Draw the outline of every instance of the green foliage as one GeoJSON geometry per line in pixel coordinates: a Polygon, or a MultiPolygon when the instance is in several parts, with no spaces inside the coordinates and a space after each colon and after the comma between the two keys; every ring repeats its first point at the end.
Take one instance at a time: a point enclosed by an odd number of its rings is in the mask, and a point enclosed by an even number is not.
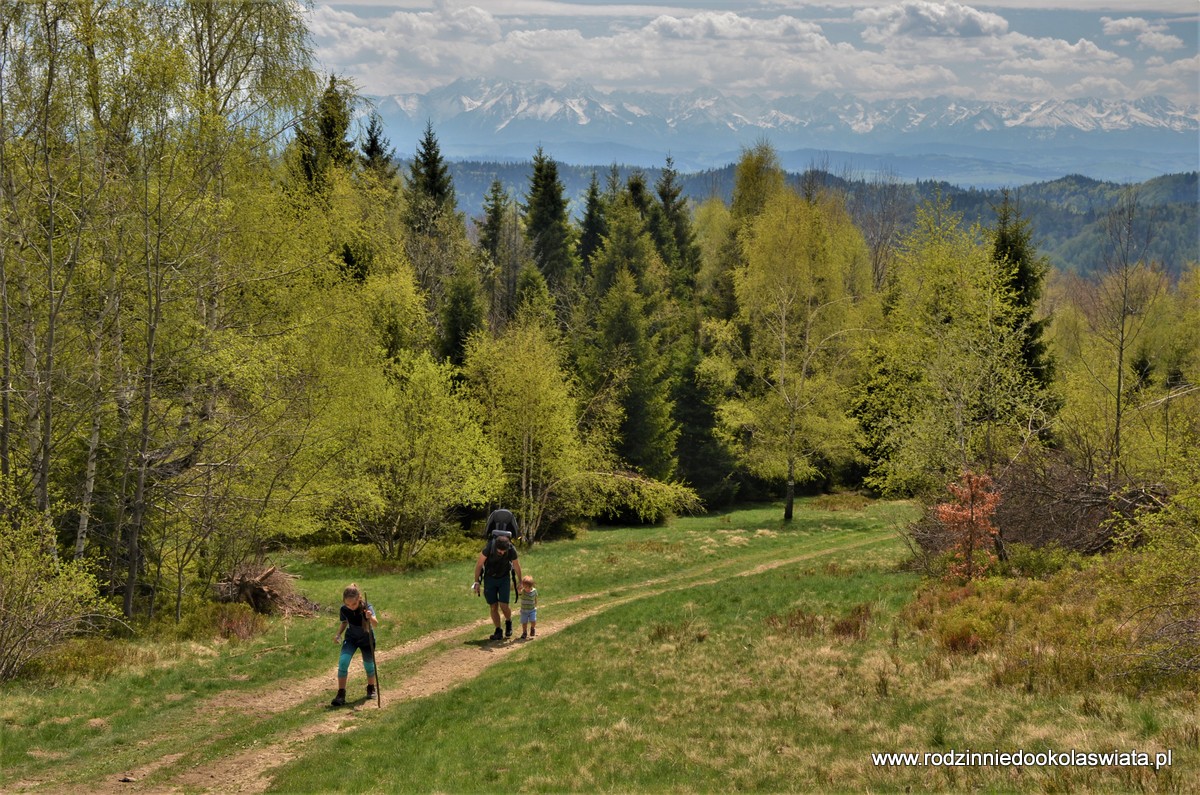
{"type": "Polygon", "coordinates": [[[1189,385],[1198,375],[1195,352],[1196,328],[1194,267],[1187,270],[1174,290],[1160,268],[1144,259],[1146,241],[1154,227],[1133,195],[1109,217],[1111,233],[1106,268],[1094,279],[1069,278],[1054,286],[1061,308],[1051,329],[1063,370],[1061,381],[1063,399],[1060,436],[1086,469],[1102,473],[1109,481],[1159,479],[1182,449],[1179,442],[1195,425],[1197,404],[1189,385]]]}
{"type": "Polygon", "coordinates": [[[337,543],[310,548],[304,552],[308,561],[325,566],[365,572],[387,571],[394,567],[404,566],[403,561],[388,562],[383,558],[378,547],[371,544],[337,543]]]}
{"type": "Polygon", "coordinates": [[[1146,510],[1126,522],[1124,532],[1127,538],[1146,538],[1145,548],[1129,554],[1127,559],[1109,569],[1101,595],[1124,601],[1132,629],[1130,667],[1134,675],[1154,680],[1180,678],[1193,681],[1200,679],[1200,465],[1194,456],[1188,456],[1173,470],[1174,492],[1162,510],[1146,510]]]}
{"type": "Polygon", "coordinates": [[[706,509],[711,510],[731,504],[737,495],[739,486],[736,476],[738,468],[735,456],[714,432],[717,425],[717,399],[701,376],[703,352],[696,345],[686,360],[677,382],[673,399],[675,408],[673,416],[680,430],[676,445],[678,462],[675,475],[693,488],[706,509]]]}
{"type": "Polygon", "coordinates": [[[585,275],[590,274],[592,257],[600,247],[608,232],[604,206],[601,197],[597,175],[593,171],[585,201],[584,213],[580,223],[578,243],[578,255],[585,275]]]}
{"type": "Polygon", "coordinates": [[[185,613],[182,620],[172,626],[169,635],[177,640],[208,641],[214,638],[220,638],[226,640],[247,641],[264,633],[269,628],[266,617],[254,611],[249,605],[242,603],[215,603],[209,602],[200,604],[185,613]]]}
{"type": "Polygon", "coordinates": [[[1049,388],[1053,380],[1053,367],[1043,335],[1048,319],[1035,317],[1044,281],[1049,265],[1045,258],[1038,255],[1031,242],[1030,220],[1023,216],[1008,192],[1003,191],[1000,205],[996,207],[996,223],[990,231],[993,260],[1009,269],[1008,286],[1013,308],[1011,321],[1014,331],[1022,336],[1021,349],[1021,360],[1028,378],[1033,380],[1043,389],[1049,388]]]}
{"type": "Polygon", "coordinates": [[[996,565],[995,571],[998,575],[1008,577],[1024,577],[1032,579],[1045,579],[1065,569],[1082,569],[1084,559],[1079,553],[1068,550],[1055,542],[1042,546],[1033,546],[1028,544],[1012,543],[1006,545],[1007,558],[996,565]]]}
{"type": "Polygon", "coordinates": [[[10,484],[4,483],[0,517],[0,623],[0,682],[15,678],[34,661],[52,651],[71,637],[114,614],[111,605],[101,598],[94,573],[86,562],[58,559],[54,551],[53,529],[47,518],[29,510],[13,497],[10,484]]]}
{"type": "Polygon", "coordinates": [[[580,512],[576,484],[590,457],[577,426],[579,407],[569,376],[564,372],[555,339],[535,317],[515,322],[499,338],[477,335],[468,345],[465,368],[471,398],[481,415],[487,437],[499,454],[506,479],[500,500],[512,507],[527,539],[534,540],[542,527],[558,518],[580,512]]]}
{"type": "Polygon", "coordinates": [[[829,465],[854,458],[854,425],[848,416],[850,380],[856,349],[867,329],[866,294],[869,283],[865,245],[837,201],[810,202],[787,190],[773,194],[748,223],[742,241],[745,264],[734,272],[738,313],[736,323],[708,325],[707,330],[716,341],[715,356],[704,365],[704,376],[722,385],[728,396],[717,413],[724,433],[749,470],[767,478],[786,479],[791,497],[792,485],[830,476],[829,465]]]}
{"type": "Polygon", "coordinates": [[[397,173],[397,167],[395,163],[395,151],[390,147],[390,142],[384,135],[384,130],[381,117],[375,112],[371,112],[360,154],[362,165],[369,172],[373,172],[381,182],[389,186],[394,183],[397,173]]]}
{"type": "Polygon", "coordinates": [[[694,292],[696,276],[700,267],[701,256],[693,227],[691,211],[672,158],[668,156],[666,163],[655,185],[655,190],[660,203],[665,234],[669,235],[675,254],[673,260],[664,256],[670,270],[672,292],[681,300],[689,300],[694,292]]]}
{"type": "Polygon", "coordinates": [[[472,267],[462,267],[451,279],[447,285],[441,311],[441,343],[439,352],[441,357],[457,367],[462,365],[467,341],[471,335],[484,328],[486,311],[479,276],[472,267]]]}
{"type": "Polygon", "coordinates": [[[325,189],[327,173],[334,168],[347,169],[355,163],[352,141],[347,138],[352,117],[353,95],[351,85],[331,74],[327,86],[313,108],[297,128],[294,142],[297,152],[300,175],[309,190],[318,191],[325,189]]]}
{"type": "Polygon", "coordinates": [[[735,169],[735,180],[730,208],[731,214],[740,223],[745,223],[764,210],[769,200],[784,189],[785,177],[776,152],[768,142],[758,142],[752,147],[744,149],[735,169]]]}
{"type": "Polygon", "coordinates": [[[670,303],[664,299],[665,275],[662,262],[628,194],[622,194],[608,210],[608,233],[595,257],[589,287],[595,308],[588,332],[576,336],[578,370],[586,387],[599,398],[611,400],[614,410],[620,413],[614,450],[626,464],[655,479],[670,479],[676,465],[675,444],[679,431],[672,417],[672,374],[670,370],[670,303]]]}
{"type": "Polygon", "coordinates": [[[434,234],[439,218],[456,215],[457,207],[452,177],[440,151],[440,146],[432,127],[432,122],[428,122],[414,157],[411,162],[405,192],[407,201],[406,220],[410,231],[417,236],[434,234]]]}
{"type": "Polygon", "coordinates": [[[1023,361],[1024,327],[1016,321],[1008,266],[999,264],[980,240],[978,229],[965,229],[945,201],[920,208],[917,225],[908,236],[889,275],[883,333],[875,337],[874,365],[857,389],[856,414],[868,434],[868,451],[875,455],[866,483],[884,493],[909,494],[935,490],[964,469],[977,465],[989,472],[1035,441],[1047,422],[1047,396],[1028,379],[1023,361]]]}
{"type": "Polygon", "coordinates": [[[601,302],[598,319],[599,342],[598,349],[609,362],[609,367],[625,369],[625,388],[620,399],[622,417],[617,452],[625,462],[653,478],[663,480],[670,478],[675,468],[675,441],[679,433],[671,416],[672,408],[670,397],[671,383],[666,373],[666,361],[658,348],[659,342],[651,334],[644,313],[644,304],[628,271],[621,270],[611,288],[601,302]]]}
{"type": "Polygon", "coordinates": [[[308,561],[323,566],[361,572],[382,573],[397,573],[430,568],[449,563],[460,563],[473,561],[479,550],[480,542],[478,538],[470,537],[448,530],[444,535],[429,539],[412,557],[401,560],[383,558],[376,545],[346,543],[328,544],[305,550],[304,555],[308,561]]]}
{"type": "Polygon", "coordinates": [[[367,382],[359,385],[357,405],[361,415],[356,421],[354,445],[340,459],[338,492],[331,505],[329,519],[348,532],[372,541],[385,559],[413,557],[430,539],[446,533],[449,508],[456,506],[482,506],[497,493],[502,482],[499,457],[451,377],[452,368],[433,362],[426,354],[407,355],[392,367],[386,378],[378,377],[369,392],[367,382]]]}
{"type": "Polygon", "coordinates": [[[526,225],[525,234],[531,248],[533,259],[544,276],[552,295],[565,295],[577,284],[578,272],[572,228],[567,217],[567,202],[562,183],[558,180],[557,163],[538,147],[533,159],[533,166],[524,209],[526,225]]]}
{"type": "Polygon", "coordinates": [[[484,218],[479,228],[479,245],[482,251],[494,262],[498,262],[503,235],[505,215],[511,204],[511,201],[501,182],[496,178],[491,184],[483,206],[484,218]]]}
{"type": "Polygon", "coordinates": [[[154,661],[152,657],[135,645],[106,637],[90,636],[70,639],[51,650],[44,656],[32,662],[23,677],[35,681],[42,681],[58,685],[67,685],[79,681],[103,681],[154,661]]]}

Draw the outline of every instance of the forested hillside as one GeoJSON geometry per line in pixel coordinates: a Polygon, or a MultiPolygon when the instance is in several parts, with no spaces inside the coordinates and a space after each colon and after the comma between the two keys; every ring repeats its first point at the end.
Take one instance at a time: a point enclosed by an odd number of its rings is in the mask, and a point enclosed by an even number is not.
{"type": "MultiPolygon", "coordinates": [[[[1031,240],[1056,269],[1091,274],[1103,266],[1104,218],[1127,190],[1137,191],[1144,209],[1155,216],[1155,232],[1147,255],[1176,276],[1190,263],[1200,261],[1200,171],[1158,177],[1133,186],[1107,182],[1076,175],[1048,182],[1015,186],[1008,191],[1030,224],[1031,240]]],[[[905,225],[912,223],[917,205],[941,197],[949,200],[953,209],[963,214],[964,222],[990,223],[1005,191],[965,188],[943,182],[902,183],[893,178],[837,175],[821,171],[819,164],[807,173],[787,173],[786,180],[796,186],[812,180],[844,192],[860,204],[877,204],[882,201],[900,202],[905,225]]],[[[459,190],[459,207],[471,218],[481,213],[485,194],[493,179],[498,179],[509,191],[519,195],[529,178],[530,163],[453,161],[448,164],[459,190]]],[[[560,176],[574,216],[580,213],[593,172],[603,184],[614,177],[623,180],[640,171],[649,183],[661,177],[662,168],[639,169],[621,165],[582,166],[559,164],[560,176]]],[[[686,198],[697,204],[714,196],[729,202],[735,183],[735,165],[724,168],[676,176],[686,198]]]]}
{"type": "MultiPolygon", "coordinates": [[[[518,167],[470,166],[472,186],[488,181],[478,217],[463,211],[466,171],[442,158],[436,130],[428,126],[411,161],[400,165],[377,117],[359,139],[351,134],[357,98],[346,80],[314,72],[301,8],[293,3],[7,4],[0,19],[0,523],[0,680],[17,675],[33,656],[102,615],[122,615],[128,628],[201,614],[219,587],[280,549],[351,542],[397,570],[500,504],[516,512],[527,544],[578,522],[650,522],[752,498],[779,498],[790,521],[797,494],[848,489],[923,502],[913,549],[968,580],[1008,559],[1009,543],[1102,553],[1127,544],[1155,549],[1137,584],[1155,605],[1195,605],[1195,540],[1182,531],[1198,506],[1195,446],[1200,442],[1200,273],[1196,261],[1195,173],[1124,187],[1072,179],[1005,193],[785,173],[769,144],[747,149],[727,171],[684,177],[667,161],[658,172],[590,172],[579,198],[566,188],[565,170],[540,148],[518,167]]],[[[1186,609],[1153,626],[1194,628],[1186,609]]]]}

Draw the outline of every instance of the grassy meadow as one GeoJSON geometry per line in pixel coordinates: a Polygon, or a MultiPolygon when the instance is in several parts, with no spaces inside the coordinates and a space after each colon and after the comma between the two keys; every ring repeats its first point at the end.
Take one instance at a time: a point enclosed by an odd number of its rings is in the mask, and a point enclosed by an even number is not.
{"type": "MultiPolygon", "coordinates": [[[[0,791],[229,791],[236,782],[191,775],[230,756],[286,749],[268,772],[268,788],[281,792],[464,792],[963,791],[1200,791],[1200,736],[1195,695],[1032,689],[999,681],[997,652],[949,652],[911,616],[921,579],[903,568],[909,552],[895,530],[912,514],[910,505],[825,499],[804,502],[790,527],[780,524],[780,506],[762,506],[712,516],[675,519],[664,527],[598,529],[521,553],[525,571],[538,579],[541,626],[562,625],[493,662],[483,646],[485,605],[469,594],[471,560],[403,575],[371,574],[306,563],[301,554],[282,559],[306,594],[329,609],[316,619],[275,619],[254,639],[219,643],[109,643],[89,653],[115,656],[107,675],[73,673],[65,657],[59,671],[0,689],[0,791]],[[385,618],[378,640],[383,654],[445,629],[444,637],[379,663],[385,706],[339,711],[337,730],[313,730],[330,718],[337,650],[332,638],[342,586],[359,581],[385,618]],[[872,752],[1171,750],[1172,767],[876,767],[872,752]],[[423,666],[452,650],[478,650],[480,665],[451,687],[423,698],[388,698],[423,666]],[[329,685],[301,691],[295,683],[325,676],[329,685]]],[[[357,658],[350,669],[349,696],[361,698],[364,676],[357,658]]]]}

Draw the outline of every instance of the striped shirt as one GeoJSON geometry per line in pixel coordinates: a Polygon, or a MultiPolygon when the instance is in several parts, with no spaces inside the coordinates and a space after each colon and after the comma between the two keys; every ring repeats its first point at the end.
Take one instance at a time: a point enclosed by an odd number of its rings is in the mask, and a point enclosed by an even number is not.
{"type": "Polygon", "coordinates": [[[537,588],[522,591],[520,595],[520,609],[526,611],[532,610],[537,607],[538,593],[537,588]]]}

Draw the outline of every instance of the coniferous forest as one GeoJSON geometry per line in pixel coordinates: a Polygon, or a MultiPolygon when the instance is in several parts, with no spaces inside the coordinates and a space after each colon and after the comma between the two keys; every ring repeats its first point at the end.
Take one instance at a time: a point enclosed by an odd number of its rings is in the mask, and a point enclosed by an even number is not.
{"type": "Polygon", "coordinates": [[[314,71],[301,10],[294,3],[7,3],[0,11],[0,603],[0,680],[18,675],[34,654],[16,614],[36,616],[39,647],[91,629],[133,631],[151,620],[180,622],[237,573],[286,548],[358,544],[399,570],[503,504],[517,514],[530,545],[582,522],[648,523],[746,501],[778,500],[790,520],[799,496],[844,491],[917,501],[922,517],[904,532],[923,572],[964,581],[1059,553],[1122,561],[1095,585],[1145,605],[1135,661],[1146,675],[1195,675],[1200,644],[1200,458],[1200,271],[1194,258],[1196,204],[1163,204],[1150,186],[1116,186],[1080,230],[1055,241],[1055,261],[1038,244],[1036,214],[1076,212],[1068,197],[997,192],[967,214],[954,193],[880,180],[867,192],[822,172],[786,175],[769,143],[743,150],[726,189],[698,198],[668,157],[654,174],[598,166],[574,209],[552,152],[531,151],[527,182],[515,189],[495,174],[476,214],[466,212],[432,124],[405,161],[348,81],[314,71]],[[1071,245],[1086,246],[1086,266],[1066,267],[1071,245]],[[1191,243],[1162,245],[1190,225],[1191,243]]]}

